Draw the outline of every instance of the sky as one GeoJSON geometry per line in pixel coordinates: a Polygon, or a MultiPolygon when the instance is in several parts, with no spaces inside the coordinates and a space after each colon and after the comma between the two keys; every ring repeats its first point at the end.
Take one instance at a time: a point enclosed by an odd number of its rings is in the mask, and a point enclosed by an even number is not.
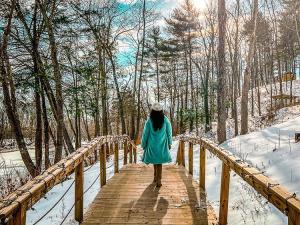
{"type": "MultiPolygon", "coordinates": [[[[204,0],[192,0],[192,1],[196,7],[200,9],[204,7],[205,7],[206,1],[204,0]]],[[[178,5],[182,2],[184,1],[182,0],[165,0],[166,3],[170,3],[172,6],[172,4],[174,5],[178,5]]]]}
{"type": "MultiPolygon", "coordinates": [[[[163,8],[161,9],[166,13],[168,13],[169,12],[177,6],[181,4],[184,0],[147,0],[145,1],[152,2],[156,2],[161,4],[163,8]]],[[[207,0],[192,0],[193,4],[198,8],[200,9],[205,7],[207,0]]],[[[134,2],[137,0],[119,0],[119,2],[127,3],[129,4],[134,2]]]]}
{"type": "MultiPolygon", "coordinates": [[[[168,13],[172,11],[172,9],[173,9],[181,4],[184,0],[153,0],[155,1],[159,1],[163,2],[164,8],[161,10],[164,11],[166,13],[168,13]]],[[[206,4],[206,0],[192,0],[193,4],[198,8],[200,9],[200,10],[204,8],[206,4]]]]}
{"type": "MultiPolygon", "coordinates": [[[[164,18],[169,16],[174,8],[178,7],[186,0],[146,0],[146,1],[149,5],[153,5],[153,2],[156,6],[156,10],[157,8],[160,12],[162,16],[160,20],[155,23],[158,25],[164,26],[165,21],[164,18]]],[[[121,40],[119,42],[119,49],[121,53],[120,59],[121,63],[125,63],[128,59],[124,58],[122,54],[128,55],[129,51],[131,53],[129,44],[126,43],[121,40]]],[[[204,9],[208,1],[212,1],[210,0],[190,0],[193,2],[194,6],[198,8],[199,10],[204,9]]],[[[124,4],[125,8],[127,3],[129,5],[136,3],[135,2],[138,0],[118,0],[119,2],[124,4]]]]}

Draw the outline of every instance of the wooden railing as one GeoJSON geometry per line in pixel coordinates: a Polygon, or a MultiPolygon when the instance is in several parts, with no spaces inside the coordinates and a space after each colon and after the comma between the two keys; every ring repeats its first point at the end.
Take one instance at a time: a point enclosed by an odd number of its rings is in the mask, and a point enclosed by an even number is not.
{"type": "Polygon", "coordinates": [[[136,163],[137,156],[137,149],[133,142],[129,138],[128,136],[123,135],[121,136],[105,136],[96,138],[89,143],[80,148],[75,152],[66,158],[62,160],[45,171],[40,175],[36,177],[21,187],[4,199],[0,201],[0,224],[21,225],[26,224],[26,211],[30,208],[48,192],[51,188],[65,180],[67,176],[68,176],[75,172],[75,220],[82,223],[83,217],[83,198],[84,192],[83,188],[84,172],[84,161],[92,154],[99,151],[100,171],[100,183],[101,187],[106,184],[106,157],[109,147],[113,146],[114,150],[114,170],[117,174],[119,170],[119,146],[121,143],[124,147],[124,165],[128,164],[128,155],[129,157],[129,163],[136,163]]]}
{"type": "Polygon", "coordinates": [[[275,100],[274,106],[273,104],[272,108],[268,111],[277,111],[281,109],[286,107],[290,107],[300,105],[300,97],[298,96],[294,96],[290,99],[291,98],[286,98],[279,100],[281,99],[275,100]]]}
{"type": "Polygon", "coordinates": [[[297,198],[295,193],[293,194],[287,191],[285,187],[275,182],[274,182],[260,171],[241,160],[233,155],[228,151],[207,139],[198,137],[191,137],[181,136],[178,149],[177,162],[181,165],[185,166],[185,143],[188,142],[189,146],[188,154],[189,158],[189,173],[193,175],[193,145],[200,145],[200,157],[199,180],[199,186],[205,190],[205,173],[206,149],[219,158],[222,162],[221,186],[220,195],[219,221],[219,225],[227,225],[229,191],[230,177],[230,172],[233,171],[237,174],[260,194],[263,196],[278,209],[283,213],[288,216],[288,225],[300,225],[300,200],[297,198]]]}

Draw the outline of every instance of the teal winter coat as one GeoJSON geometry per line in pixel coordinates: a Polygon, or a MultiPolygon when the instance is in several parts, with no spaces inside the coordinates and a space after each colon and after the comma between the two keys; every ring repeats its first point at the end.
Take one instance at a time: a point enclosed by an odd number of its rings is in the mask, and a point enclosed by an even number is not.
{"type": "Polygon", "coordinates": [[[171,162],[171,157],[169,151],[169,147],[172,143],[172,130],[171,125],[167,117],[165,115],[164,122],[164,123],[161,129],[155,131],[153,127],[152,121],[150,118],[146,121],[142,137],[142,141],[141,145],[144,150],[142,161],[147,164],[151,163],[152,164],[158,164],[167,163],[171,162]]]}

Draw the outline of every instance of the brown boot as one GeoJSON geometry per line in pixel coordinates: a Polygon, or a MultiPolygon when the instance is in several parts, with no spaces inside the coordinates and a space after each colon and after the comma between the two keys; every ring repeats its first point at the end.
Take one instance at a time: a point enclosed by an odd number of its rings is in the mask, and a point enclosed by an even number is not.
{"type": "Polygon", "coordinates": [[[156,187],[161,187],[162,186],[161,182],[162,174],[162,164],[158,164],[157,167],[157,183],[156,187]]]}
{"type": "Polygon", "coordinates": [[[156,183],[157,181],[157,165],[155,164],[153,164],[154,170],[154,176],[153,183],[156,183]]]}

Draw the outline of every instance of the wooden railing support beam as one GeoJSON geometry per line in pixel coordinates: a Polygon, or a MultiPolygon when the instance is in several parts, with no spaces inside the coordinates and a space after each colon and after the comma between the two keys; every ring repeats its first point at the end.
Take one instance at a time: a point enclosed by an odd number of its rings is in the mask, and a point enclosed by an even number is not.
{"type": "Polygon", "coordinates": [[[191,142],[189,142],[189,174],[193,175],[193,143],[191,142]]]}
{"type": "Polygon", "coordinates": [[[179,165],[181,165],[181,141],[179,141],[178,146],[177,155],[176,159],[176,163],[179,165]]]}
{"type": "Polygon", "coordinates": [[[26,225],[26,213],[27,209],[22,205],[24,204],[20,204],[17,210],[13,216],[12,215],[12,220],[10,221],[9,222],[10,225],[26,225]]]}
{"type": "Polygon", "coordinates": [[[128,154],[128,144],[126,139],[124,142],[124,159],[123,163],[125,166],[128,162],[128,158],[127,160],[128,154]]]}
{"type": "Polygon", "coordinates": [[[300,225],[300,213],[295,211],[292,211],[292,210],[288,212],[288,225],[300,225]]]}
{"type": "Polygon", "coordinates": [[[180,165],[185,166],[185,143],[182,139],[181,141],[180,139],[179,144],[177,156],[177,163],[180,165]]]}
{"type": "Polygon", "coordinates": [[[78,164],[78,165],[75,169],[75,220],[80,223],[83,221],[83,192],[84,174],[84,167],[83,162],[82,162],[78,164]]]}
{"type": "Polygon", "coordinates": [[[181,158],[182,164],[185,168],[185,143],[183,140],[181,148],[181,158]]]}
{"type": "Polygon", "coordinates": [[[219,218],[219,225],[227,225],[228,211],[228,205],[229,193],[230,175],[230,167],[226,164],[223,161],[222,167],[221,182],[220,199],[219,218]]]}
{"type": "Polygon", "coordinates": [[[137,161],[137,147],[134,146],[133,148],[133,152],[134,162],[136,165],[137,161]]]}
{"type": "Polygon", "coordinates": [[[201,187],[204,191],[205,190],[205,186],[206,184],[205,180],[206,160],[206,151],[205,147],[201,144],[200,149],[200,168],[199,179],[200,189],[201,187]]]}
{"type": "Polygon", "coordinates": [[[117,141],[116,141],[114,145],[114,173],[119,173],[119,145],[117,141]]]}
{"type": "Polygon", "coordinates": [[[104,143],[106,144],[102,144],[99,151],[100,165],[100,186],[103,187],[106,183],[106,150],[108,146],[108,143],[104,143]]]}
{"type": "Polygon", "coordinates": [[[129,145],[129,163],[131,164],[133,161],[132,153],[133,149],[133,147],[131,143],[129,145]]]}
{"type": "Polygon", "coordinates": [[[114,147],[113,142],[110,142],[109,145],[109,151],[110,155],[114,153],[114,147]]]}

